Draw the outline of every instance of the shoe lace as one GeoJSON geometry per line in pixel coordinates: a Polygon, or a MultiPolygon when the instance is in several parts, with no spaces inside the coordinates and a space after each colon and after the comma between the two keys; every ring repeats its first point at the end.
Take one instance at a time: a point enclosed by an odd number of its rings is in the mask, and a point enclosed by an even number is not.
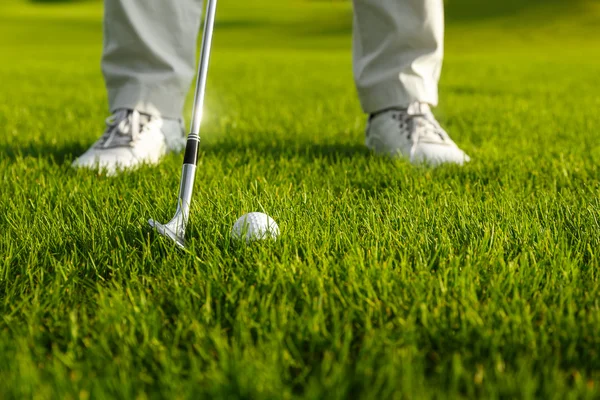
{"type": "Polygon", "coordinates": [[[426,141],[428,138],[436,140],[446,141],[450,138],[445,131],[439,124],[433,116],[427,105],[418,103],[413,103],[406,111],[397,113],[397,118],[400,125],[400,130],[406,132],[408,139],[417,142],[422,141],[426,141]]]}
{"type": "Polygon", "coordinates": [[[123,109],[117,111],[106,119],[106,130],[97,143],[96,146],[103,149],[119,147],[129,147],[134,145],[144,131],[151,120],[149,116],[143,115],[136,110],[123,109]]]}

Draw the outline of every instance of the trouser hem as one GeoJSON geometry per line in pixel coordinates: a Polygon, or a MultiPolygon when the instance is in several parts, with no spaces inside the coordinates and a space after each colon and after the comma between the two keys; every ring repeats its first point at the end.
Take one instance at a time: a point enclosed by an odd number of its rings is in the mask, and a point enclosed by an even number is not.
{"type": "Polygon", "coordinates": [[[391,82],[384,82],[365,88],[358,88],[359,99],[364,112],[370,114],[383,110],[393,108],[406,108],[413,102],[417,101],[430,104],[432,106],[437,106],[438,102],[437,87],[433,88],[426,88],[422,82],[413,82],[412,88],[408,88],[399,81],[391,82]]]}
{"type": "Polygon", "coordinates": [[[181,118],[185,99],[185,94],[179,93],[179,89],[164,86],[156,87],[150,87],[133,84],[128,84],[118,87],[107,87],[110,111],[111,113],[123,108],[134,109],[139,111],[145,113],[163,118],[170,118],[174,119],[181,118]]]}

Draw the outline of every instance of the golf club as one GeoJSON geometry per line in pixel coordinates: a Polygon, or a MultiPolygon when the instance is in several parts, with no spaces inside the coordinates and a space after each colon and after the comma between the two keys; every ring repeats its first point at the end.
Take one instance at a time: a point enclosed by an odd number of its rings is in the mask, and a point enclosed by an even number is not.
{"type": "Polygon", "coordinates": [[[200,125],[202,118],[207,76],[215,17],[217,0],[208,0],[206,11],[198,72],[192,116],[190,133],[187,137],[180,184],[177,209],[173,218],[166,224],[161,224],[151,219],[147,222],[162,235],[170,238],[180,247],[185,248],[185,231],[189,215],[198,155],[200,125]]]}

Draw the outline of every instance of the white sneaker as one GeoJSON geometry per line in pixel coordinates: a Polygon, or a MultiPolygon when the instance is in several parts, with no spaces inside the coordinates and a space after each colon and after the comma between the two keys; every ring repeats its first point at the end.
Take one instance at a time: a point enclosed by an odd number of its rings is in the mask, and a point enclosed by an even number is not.
{"type": "Polygon", "coordinates": [[[367,125],[365,143],[367,147],[380,154],[404,157],[414,164],[424,163],[433,166],[448,163],[462,164],[471,160],[450,138],[447,133],[443,130],[431,112],[429,105],[424,103],[414,102],[406,110],[394,109],[387,110],[371,116],[367,125]]]}
{"type": "Polygon", "coordinates": [[[136,110],[126,109],[120,109],[106,119],[106,130],[99,140],[95,143],[82,155],[73,162],[72,167],[79,168],[102,169],[109,175],[114,175],[118,170],[132,169],[143,163],[156,164],[166,153],[181,151],[185,146],[185,135],[182,121],[177,119],[165,119],[141,113],[136,110]]]}

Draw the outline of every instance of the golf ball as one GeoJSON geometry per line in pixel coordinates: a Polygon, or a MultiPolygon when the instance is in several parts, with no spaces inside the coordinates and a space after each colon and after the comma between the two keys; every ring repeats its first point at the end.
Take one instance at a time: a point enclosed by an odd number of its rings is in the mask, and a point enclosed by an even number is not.
{"type": "Polygon", "coordinates": [[[258,212],[252,212],[243,215],[236,221],[232,229],[232,236],[237,239],[245,239],[247,243],[256,240],[261,240],[270,238],[275,239],[279,234],[279,228],[276,222],[271,217],[266,214],[258,212]]]}

